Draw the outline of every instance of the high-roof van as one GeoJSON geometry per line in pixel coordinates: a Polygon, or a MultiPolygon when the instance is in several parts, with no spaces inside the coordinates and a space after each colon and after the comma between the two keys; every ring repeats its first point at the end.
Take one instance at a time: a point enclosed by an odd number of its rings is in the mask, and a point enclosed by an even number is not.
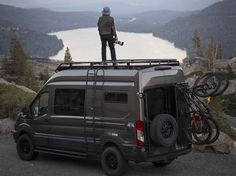
{"type": "Polygon", "coordinates": [[[184,81],[183,72],[178,61],[172,60],[121,60],[114,62],[98,62],[64,63],[58,66],[55,73],[47,82],[39,92],[28,108],[24,108],[15,125],[14,136],[17,146],[17,151],[21,159],[26,160],[30,160],[35,159],[38,153],[48,153],[72,157],[100,160],[102,168],[107,175],[112,176],[117,176],[122,175],[127,171],[128,162],[132,161],[137,163],[144,162],[151,162],[156,166],[165,166],[181,155],[188,154],[191,150],[191,144],[184,133],[183,126],[186,126],[186,119],[189,118],[184,111],[187,107],[182,95],[176,88],[175,85],[184,81]]]}

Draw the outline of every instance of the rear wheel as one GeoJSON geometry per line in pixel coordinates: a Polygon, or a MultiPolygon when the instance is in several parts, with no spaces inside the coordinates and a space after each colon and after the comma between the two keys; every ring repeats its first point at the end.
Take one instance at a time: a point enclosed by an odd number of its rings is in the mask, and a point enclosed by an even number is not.
{"type": "Polygon", "coordinates": [[[33,160],[37,157],[38,153],[39,152],[34,152],[34,147],[33,143],[31,139],[28,135],[24,134],[25,135],[21,135],[17,141],[17,152],[19,156],[22,160],[24,160],[28,161],[33,160]]]}
{"type": "Polygon", "coordinates": [[[207,120],[211,128],[212,132],[211,138],[210,139],[207,143],[207,144],[211,144],[215,142],[218,138],[220,133],[219,127],[216,121],[214,120],[216,119],[211,118],[207,118],[207,120]]]}
{"type": "Polygon", "coordinates": [[[175,159],[168,159],[166,160],[158,161],[152,162],[154,166],[159,167],[164,167],[170,165],[168,164],[172,164],[170,163],[175,159]]]}
{"type": "Polygon", "coordinates": [[[198,114],[194,114],[194,116],[190,119],[190,117],[187,121],[186,119],[185,130],[184,129],[186,136],[191,143],[196,145],[200,145],[205,144],[210,140],[212,135],[212,131],[211,127],[209,123],[206,119],[202,117],[198,114]],[[190,120],[190,122],[188,121],[190,120]]]}
{"type": "Polygon", "coordinates": [[[122,175],[127,171],[127,167],[128,163],[127,162],[124,158],[120,151],[115,147],[107,147],[103,152],[101,158],[101,162],[102,168],[107,175],[110,176],[120,176],[122,175]]]}

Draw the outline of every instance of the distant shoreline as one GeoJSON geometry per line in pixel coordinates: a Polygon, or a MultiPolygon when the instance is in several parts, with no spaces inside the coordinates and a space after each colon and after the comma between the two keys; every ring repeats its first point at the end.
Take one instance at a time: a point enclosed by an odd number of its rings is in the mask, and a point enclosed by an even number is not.
{"type": "MultiPolygon", "coordinates": [[[[175,47],[173,42],[168,41],[157,37],[152,33],[144,33],[128,32],[118,31],[118,39],[125,42],[125,44],[123,47],[119,46],[116,46],[117,54],[117,58],[122,59],[177,59],[180,61],[186,57],[186,51],[175,47]]],[[[49,33],[49,35],[55,35],[63,41],[64,47],[63,49],[59,51],[57,55],[48,58],[51,59],[63,60],[65,47],[69,47],[71,52],[72,58],[77,59],[74,61],[91,61],[91,60],[95,61],[100,60],[100,49],[101,45],[100,42],[100,38],[96,27],[90,28],[78,28],[71,30],[65,30],[58,32],[53,33],[49,33]],[[91,49],[87,51],[88,47],[91,49]]],[[[106,55],[110,58],[109,48],[106,55]]]]}

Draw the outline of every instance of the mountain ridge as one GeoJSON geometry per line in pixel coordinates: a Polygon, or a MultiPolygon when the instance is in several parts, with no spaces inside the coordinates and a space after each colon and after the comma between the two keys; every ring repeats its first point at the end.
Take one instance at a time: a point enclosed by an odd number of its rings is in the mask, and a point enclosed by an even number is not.
{"type": "Polygon", "coordinates": [[[192,14],[198,13],[198,11],[182,11],[162,10],[154,10],[152,11],[146,11],[144,12],[131,15],[125,18],[120,18],[118,17],[117,29],[122,31],[131,32],[152,33],[154,32],[153,29],[159,27],[160,27],[172,20],[177,19],[175,18],[181,17],[188,16],[192,14]],[[134,19],[135,17],[135,21],[129,22],[129,20],[134,19]]]}
{"type": "Polygon", "coordinates": [[[82,27],[89,27],[93,25],[97,19],[95,19],[96,13],[94,12],[55,12],[48,9],[43,9],[39,8],[35,9],[27,9],[15,7],[7,5],[0,5],[0,55],[8,55],[9,53],[10,43],[12,32],[16,33],[23,47],[27,54],[31,57],[49,57],[57,54],[63,47],[63,42],[54,35],[48,35],[47,33],[64,30],[68,30],[77,28],[82,27]],[[89,21],[84,19],[90,19],[89,21]],[[85,21],[80,23],[79,21],[85,21]]]}
{"type": "Polygon", "coordinates": [[[47,9],[40,10],[39,8],[37,9],[27,9],[10,6],[0,4],[0,19],[9,21],[19,26],[33,30],[45,33],[57,32],[59,31],[72,29],[86,27],[91,27],[95,25],[97,21],[96,17],[97,13],[95,12],[58,12],[47,9]]]}
{"type": "Polygon", "coordinates": [[[202,41],[203,48],[207,48],[207,45],[210,39],[213,39],[219,43],[222,47],[222,54],[224,58],[228,58],[236,55],[236,39],[235,41],[236,35],[236,11],[234,10],[236,6],[236,1],[232,0],[225,0],[216,3],[209,7],[200,11],[198,14],[191,15],[186,17],[181,17],[171,21],[161,27],[158,27],[155,29],[154,36],[161,37],[174,42],[176,46],[182,48],[186,48],[190,57],[194,57],[194,54],[192,42],[192,38],[195,30],[197,30],[201,37],[202,41]]]}
{"type": "MultiPolygon", "coordinates": [[[[170,41],[175,43],[176,47],[181,48],[186,48],[190,57],[194,56],[192,41],[194,31],[197,30],[202,38],[203,48],[207,48],[207,44],[210,39],[213,38],[222,45],[223,53],[223,57],[226,58],[236,55],[235,47],[236,43],[236,14],[235,10],[236,4],[236,0],[225,0],[216,3],[200,11],[172,11],[160,10],[148,11],[131,15],[115,16],[116,26],[118,30],[128,32],[143,32],[152,33],[156,36],[170,41]]],[[[32,31],[43,34],[65,30],[88,27],[96,27],[97,23],[97,20],[101,14],[97,12],[58,12],[47,9],[41,8],[26,9],[4,5],[0,5],[0,19],[10,26],[13,24],[21,29],[32,31]]],[[[60,40],[57,39],[57,50],[62,47],[60,40]]],[[[50,56],[55,53],[49,52],[45,56],[50,56]]],[[[36,56],[38,57],[42,54],[36,56]]]]}
{"type": "Polygon", "coordinates": [[[56,55],[58,51],[62,49],[63,47],[63,42],[56,37],[57,36],[50,35],[50,36],[46,34],[34,31],[24,28],[18,26],[8,21],[0,19],[0,55],[9,55],[10,53],[10,44],[13,33],[17,36],[23,47],[26,53],[31,57],[48,57],[52,55],[56,55]]]}

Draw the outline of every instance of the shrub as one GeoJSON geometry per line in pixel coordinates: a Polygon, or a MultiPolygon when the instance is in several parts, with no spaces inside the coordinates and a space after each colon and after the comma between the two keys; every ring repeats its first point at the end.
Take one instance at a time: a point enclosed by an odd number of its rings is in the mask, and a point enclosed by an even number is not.
{"type": "Polygon", "coordinates": [[[212,100],[210,104],[210,108],[213,110],[214,114],[215,117],[218,123],[220,130],[227,134],[234,140],[236,140],[236,132],[233,130],[228,122],[228,121],[225,117],[223,108],[222,103],[222,98],[220,97],[215,97],[217,98],[212,98],[212,100]]]}
{"type": "Polygon", "coordinates": [[[235,94],[223,96],[223,101],[222,105],[223,103],[224,112],[229,115],[235,117],[236,117],[236,107],[235,109],[236,105],[236,93],[233,93],[235,94]]]}
{"type": "Polygon", "coordinates": [[[0,82],[0,103],[1,101],[0,108],[0,118],[10,118],[14,120],[16,119],[17,115],[21,110],[24,107],[29,104],[35,95],[34,93],[29,93],[22,90],[18,88],[13,85],[1,84],[0,82]]]}

